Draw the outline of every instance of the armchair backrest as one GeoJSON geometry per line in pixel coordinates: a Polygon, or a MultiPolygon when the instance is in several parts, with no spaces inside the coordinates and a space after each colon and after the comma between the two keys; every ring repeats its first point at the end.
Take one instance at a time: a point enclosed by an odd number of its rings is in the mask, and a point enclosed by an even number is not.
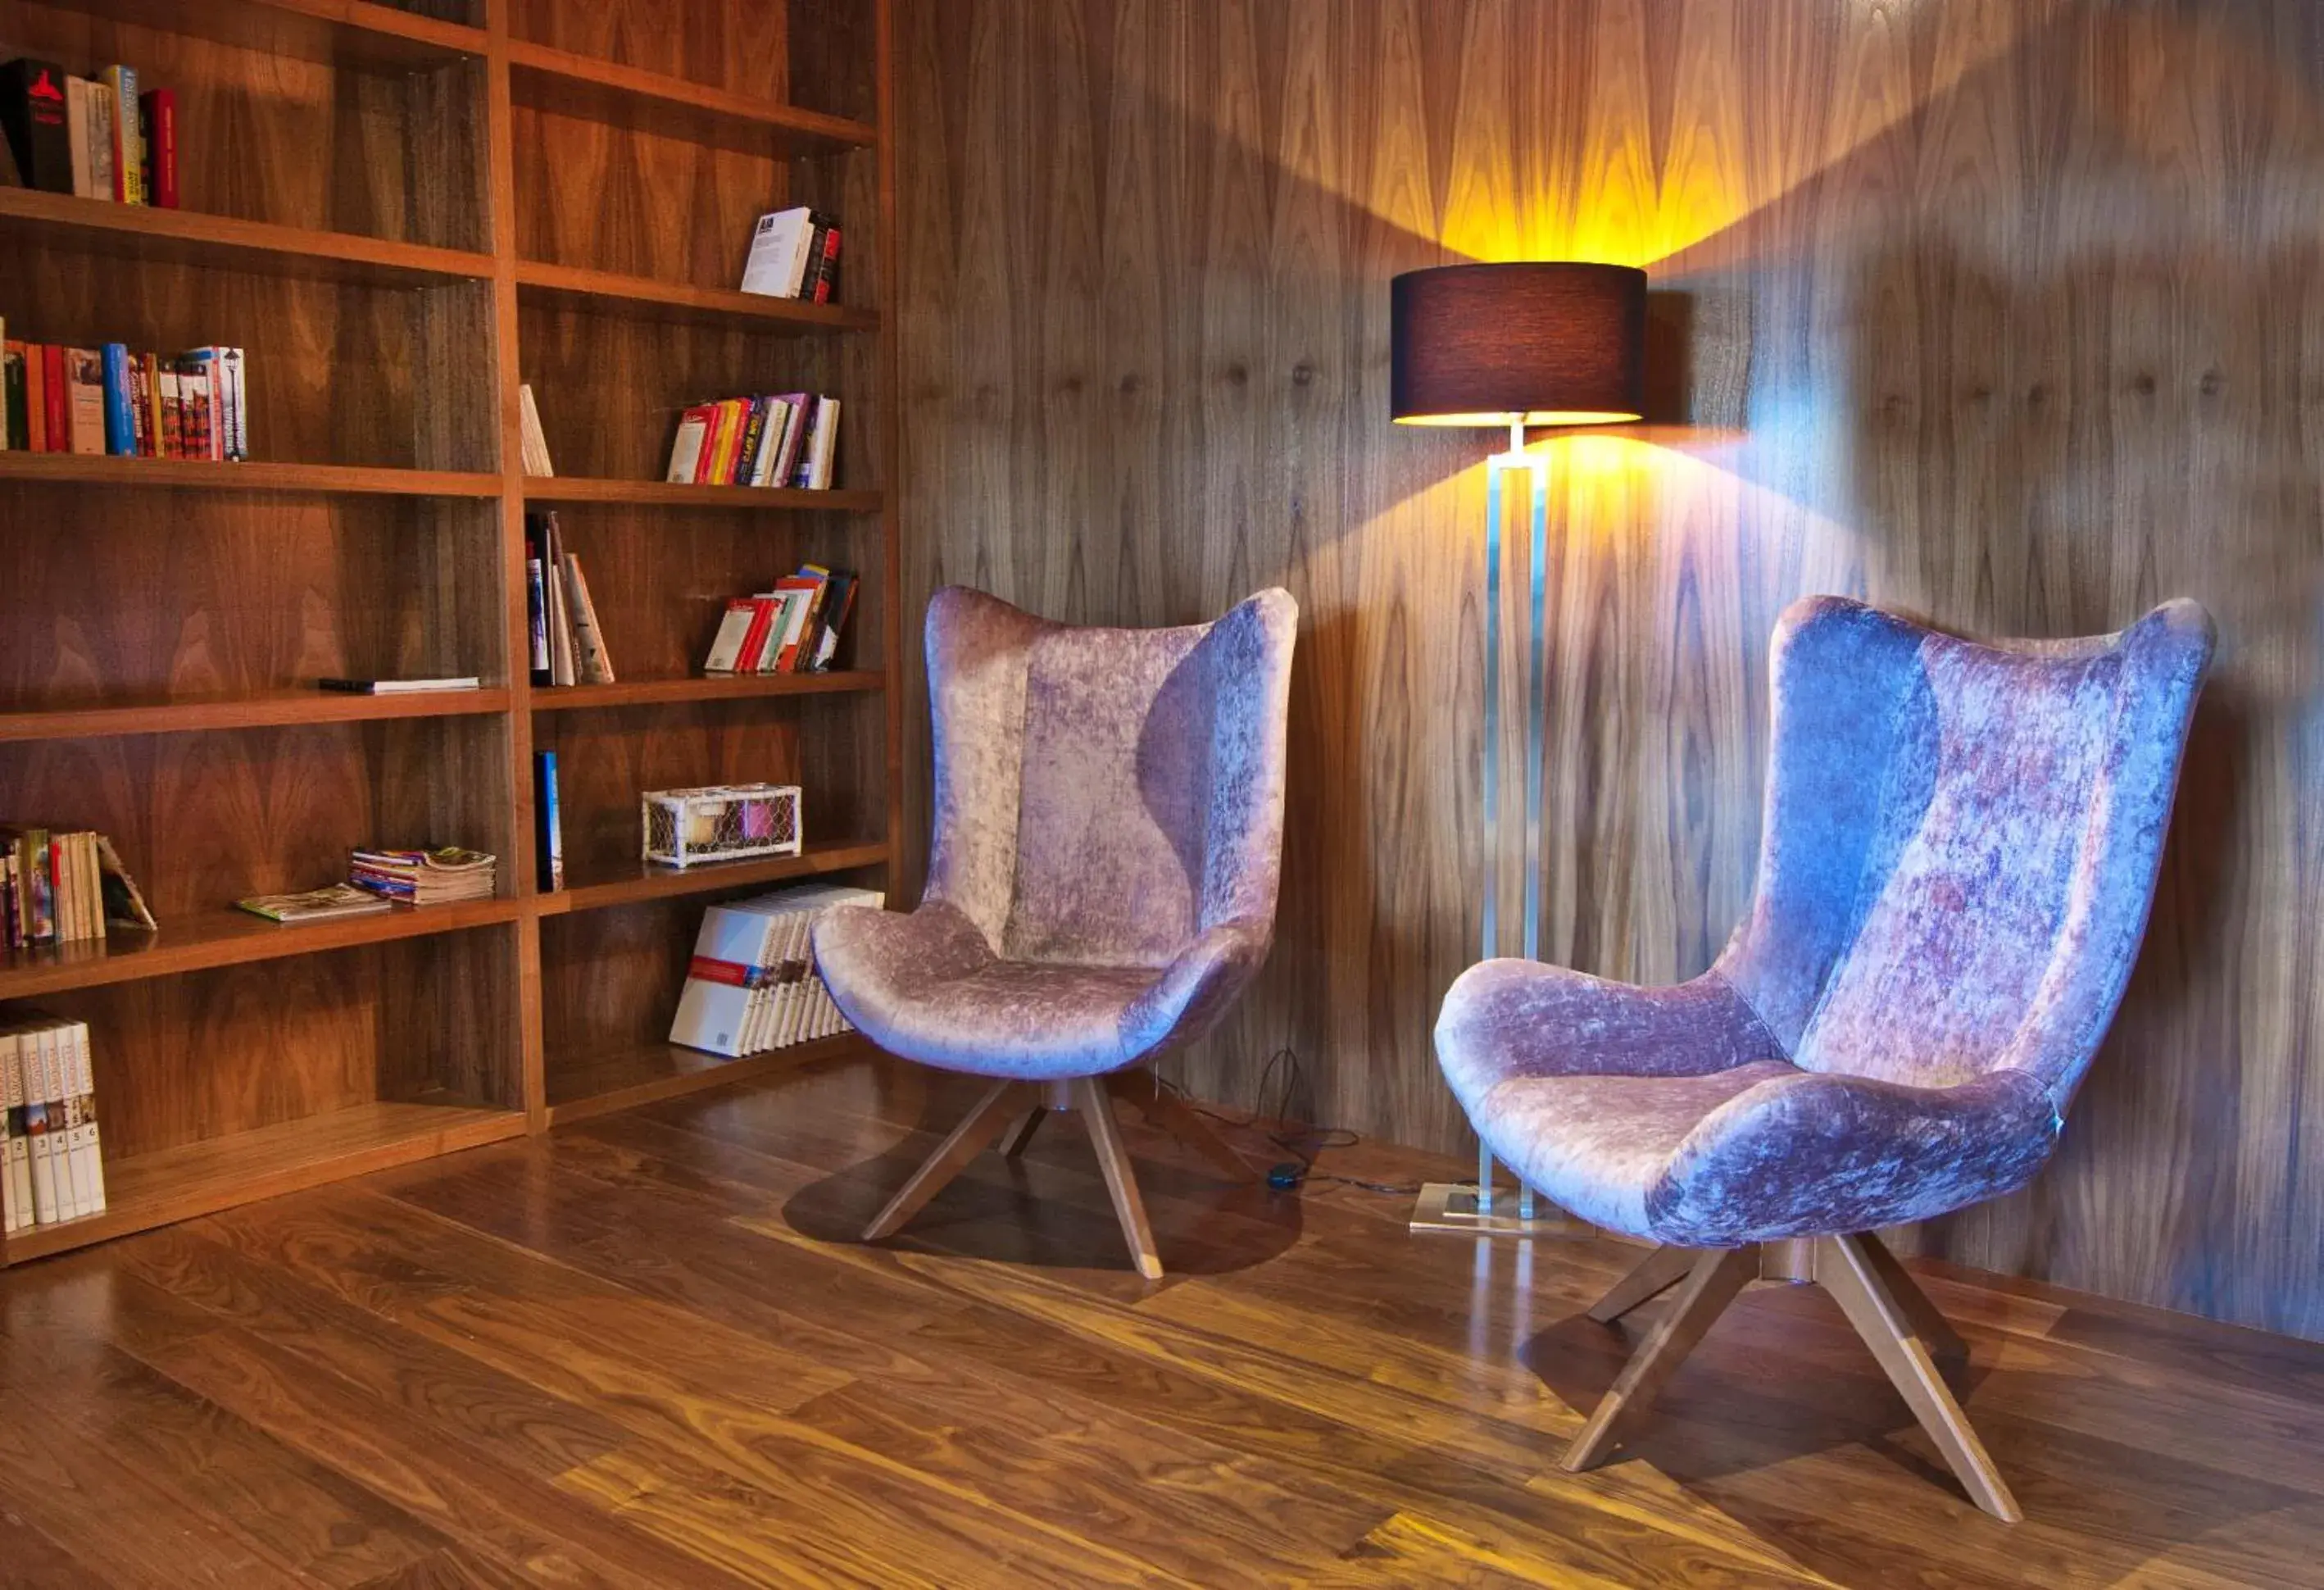
{"type": "Polygon", "coordinates": [[[1773,643],[1774,722],[1759,874],[1754,904],[1720,965],[1799,1067],[1944,1086],[2006,1067],[2033,1072],[2063,1110],[2121,999],[2144,929],[2194,699],[2213,650],[2210,621],[2194,602],[2169,602],[2118,634],[2088,640],[1977,644],[1840,597],[1810,597],[1787,610],[1773,643]]]}
{"type": "Polygon", "coordinates": [[[1074,627],[1042,620],[982,593],[949,587],[931,599],[926,632],[935,753],[933,846],[927,896],[959,908],[1005,958],[1118,966],[1163,966],[1206,928],[1231,920],[1272,924],[1279,874],[1295,601],[1280,588],[1259,593],[1212,624],[1152,630],[1074,627]]]}

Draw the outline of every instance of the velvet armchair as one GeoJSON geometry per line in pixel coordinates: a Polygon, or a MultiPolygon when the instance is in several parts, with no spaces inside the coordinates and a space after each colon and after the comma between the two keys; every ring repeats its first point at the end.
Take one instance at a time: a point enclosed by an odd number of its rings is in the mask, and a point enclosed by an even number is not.
{"type": "Polygon", "coordinates": [[[1240,1157],[1146,1068],[1153,1059],[1208,1032],[1260,965],[1271,942],[1282,837],[1289,679],[1297,607],[1286,591],[1265,590],[1210,624],[1150,630],[1072,627],[1042,620],[983,594],[953,587],[932,598],[925,635],[935,750],[932,854],[924,900],[908,915],[857,908],[827,912],[814,935],[818,968],[840,1009],[882,1049],[935,1067],[991,1079],[984,1098],[866,1229],[867,1241],[892,1234],[1005,1131],[1012,1157],[1051,1108],[1083,1113],[1137,1268],[1158,1278],[1161,1262],[1111,1106],[1124,1098],[1239,1179],[1251,1176],[1240,1157]]]}
{"type": "Polygon", "coordinates": [[[2190,601],[2166,603],[2119,634],[2081,641],[1975,644],[1842,598],[1812,597],[1788,609],[1773,641],[1773,727],[1757,884],[1750,911],[1709,972],[1674,988],[1633,988],[1526,960],[1486,961],[1455,982],[1435,1030],[1443,1072],[1485,1142],[1536,1191],[1603,1228],[1663,1244],[1590,1313],[1606,1324],[1670,1288],[1682,1289],[1564,1455],[1567,1469],[1588,1468],[1612,1450],[1723,1308],[1755,1278],[1815,1281],[1831,1292],[1979,1506],[2014,1521],[2017,1506],[1934,1364],[1960,1344],[1875,1230],[1941,1216],[2021,1188],[2052,1154],[2070,1104],[2121,998],[2144,929],[2190,714],[2213,645],[2209,618],[2190,601]]]}

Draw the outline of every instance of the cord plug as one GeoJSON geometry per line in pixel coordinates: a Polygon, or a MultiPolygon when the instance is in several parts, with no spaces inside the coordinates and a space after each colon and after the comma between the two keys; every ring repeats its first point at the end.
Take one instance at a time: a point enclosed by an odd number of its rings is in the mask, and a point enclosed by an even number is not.
{"type": "Polygon", "coordinates": [[[1267,1176],[1268,1186],[1274,1190],[1288,1190],[1297,1188],[1305,1179],[1306,1173],[1305,1167],[1295,1161],[1284,1161],[1270,1167],[1267,1176]]]}

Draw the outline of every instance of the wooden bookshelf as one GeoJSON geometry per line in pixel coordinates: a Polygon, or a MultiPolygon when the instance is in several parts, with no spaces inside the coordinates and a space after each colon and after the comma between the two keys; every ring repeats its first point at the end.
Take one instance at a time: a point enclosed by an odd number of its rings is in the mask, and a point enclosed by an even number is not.
{"type": "Polygon", "coordinates": [[[248,349],[254,462],[225,465],[0,451],[0,816],[108,833],[154,906],[159,930],[0,956],[0,1000],[89,1023],[107,1152],[108,1213],[7,1238],[0,1258],[15,1262],[280,1193],[850,1051],[851,1037],[725,1063],[664,1040],[703,905],[809,876],[890,886],[901,745],[887,685],[898,673],[893,152],[887,140],[891,0],[707,0],[677,13],[649,0],[48,0],[0,4],[0,58],[30,53],[86,76],[119,59],[180,94],[180,209],[162,210],[0,188],[0,314],[15,341],[248,349]],[[796,389],[842,397],[839,490],[674,486],[659,479],[678,408],[708,396],[796,389]],[[724,602],[811,559],[861,575],[850,633],[835,672],[739,679],[696,674],[724,602]],[[425,841],[475,846],[503,858],[498,898],[290,928],[231,910],[232,898],[335,882],[352,846],[425,841]],[[641,790],[746,779],[796,782],[807,793],[804,854],[676,873],[635,859],[641,790]],[[621,683],[549,689],[530,685],[521,559],[527,513],[552,511],[586,567],[621,683]],[[734,291],[756,216],[797,202],[837,213],[847,231],[837,302],[790,303],[734,291]],[[568,886],[548,892],[533,875],[533,755],[558,753],[568,886]],[[478,675],[477,691],[365,698],[314,689],[325,676],[478,675]],[[559,476],[528,479],[519,466],[517,384],[533,384],[559,476]]]}

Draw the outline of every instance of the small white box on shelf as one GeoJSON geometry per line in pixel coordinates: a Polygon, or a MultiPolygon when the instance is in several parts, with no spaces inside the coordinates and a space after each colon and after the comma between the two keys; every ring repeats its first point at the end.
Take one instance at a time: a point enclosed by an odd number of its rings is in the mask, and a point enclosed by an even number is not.
{"type": "Polygon", "coordinates": [[[676,867],[802,852],[799,786],[752,783],[646,792],[641,798],[642,855],[647,862],[676,867]]]}

